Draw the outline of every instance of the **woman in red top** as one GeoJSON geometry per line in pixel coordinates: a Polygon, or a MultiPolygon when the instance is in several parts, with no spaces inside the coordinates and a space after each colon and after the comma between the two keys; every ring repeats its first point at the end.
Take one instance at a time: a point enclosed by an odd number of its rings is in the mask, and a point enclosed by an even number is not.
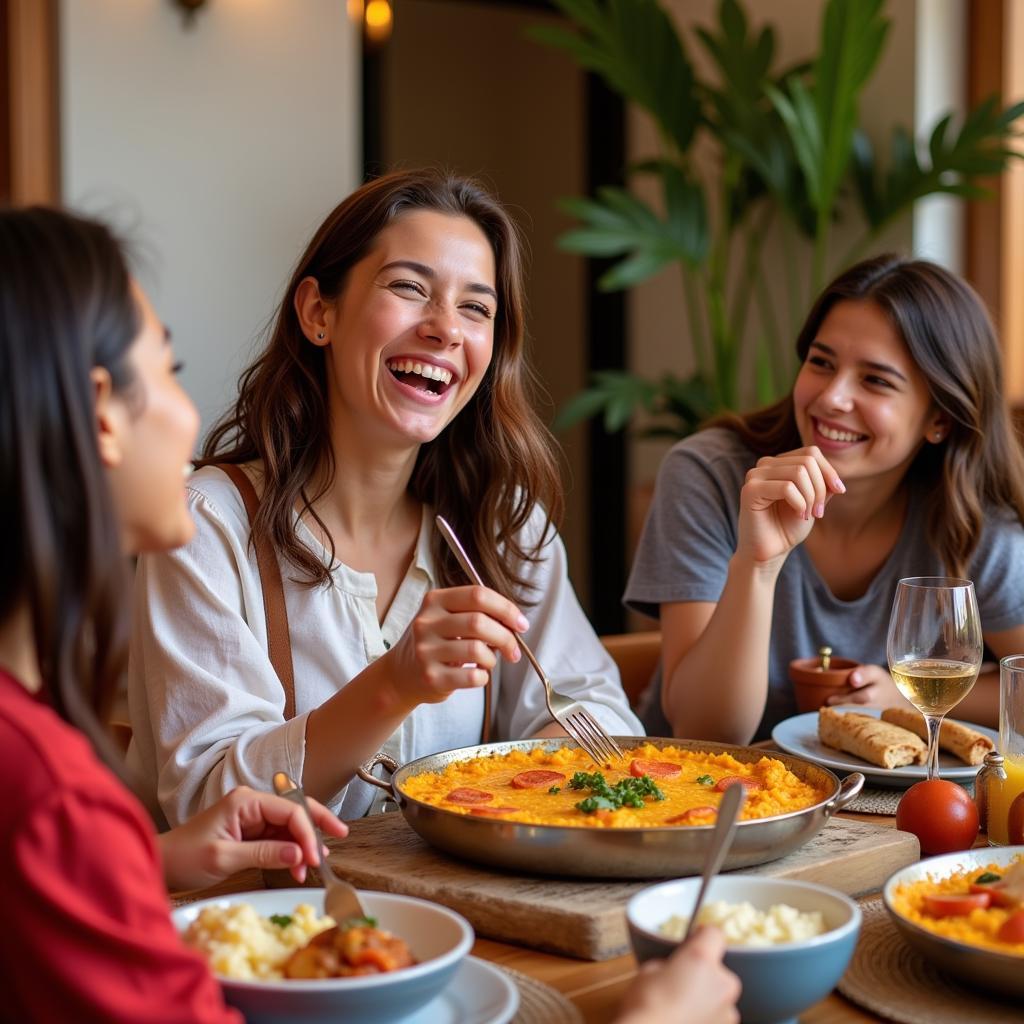
{"type": "MultiPolygon", "coordinates": [[[[276,796],[239,788],[180,828],[155,837],[149,816],[118,779],[120,758],[101,727],[125,657],[124,552],[160,549],[183,543],[191,533],[182,478],[199,429],[196,411],[176,381],[169,336],[129,276],[117,245],[105,228],[49,209],[0,211],[0,377],[6,388],[0,408],[0,718],[0,836],[0,915],[0,1018],[22,1021],[238,1022],[201,958],[181,944],[169,918],[166,889],[204,887],[244,867],[289,867],[300,882],[316,856],[316,839],[300,808],[276,796]]],[[[342,822],[315,804],[319,827],[338,837],[347,832],[342,822]]]]}
{"type": "MultiPolygon", "coordinates": [[[[0,1017],[6,1020],[182,1024],[241,1023],[200,958],[181,944],[170,922],[165,888],[201,888],[245,867],[289,867],[300,882],[316,857],[315,836],[299,808],[278,797],[239,788],[182,826],[155,837],[148,814],[123,784],[120,758],[101,726],[125,656],[124,553],[166,549],[186,542],[194,528],[186,511],[183,477],[199,429],[195,409],[177,383],[169,335],[128,273],[117,245],[105,227],[55,211],[40,208],[0,212],[0,380],[7,382],[0,410],[0,777],[5,785],[0,807],[0,915],[0,1017]]],[[[723,967],[721,933],[706,929],[662,966],[648,963],[624,1003],[620,1024],[734,1024],[738,980],[723,967]]],[[[344,824],[311,800],[319,827],[337,837],[347,833],[344,824]]]]}

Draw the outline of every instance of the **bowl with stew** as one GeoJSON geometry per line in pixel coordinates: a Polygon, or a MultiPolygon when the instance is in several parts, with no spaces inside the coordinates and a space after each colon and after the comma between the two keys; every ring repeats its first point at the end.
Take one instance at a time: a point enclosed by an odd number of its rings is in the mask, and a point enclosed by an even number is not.
{"type": "Polygon", "coordinates": [[[963,983],[1018,1000],[1024,997],[1024,898],[1024,849],[1022,845],[994,848],[984,847],[928,858],[897,871],[885,884],[882,898],[891,918],[905,940],[936,967],[963,983]]]}
{"type": "MultiPolygon", "coordinates": [[[[306,946],[323,926],[323,889],[295,888],[241,893],[199,901],[173,910],[173,920],[184,941],[204,955],[222,986],[227,1002],[242,1011],[248,1024],[283,1024],[290,1021],[323,1024],[340,1020],[386,1022],[402,1020],[439,999],[463,966],[475,938],[472,928],[462,916],[436,903],[397,894],[361,891],[359,897],[369,917],[361,926],[375,931],[351,936],[358,951],[328,960],[329,970],[352,971],[344,977],[281,977],[283,959],[306,946]],[[405,963],[403,952],[411,955],[412,964],[389,969],[395,963],[405,963]]],[[[296,967],[308,974],[317,957],[308,957],[296,967]]]]}
{"type": "MultiPolygon", "coordinates": [[[[842,977],[854,951],[863,915],[855,902],[835,890],[812,883],[739,874],[725,874],[711,880],[700,919],[713,916],[726,937],[725,965],[738,976],[743,985],[738,1007],[743,1024],[779,1024],[795,1022],[798,1015],[827,996],[842,977]]],[[[627,921],[633,950],[639,962],[668,956],[678,947],[702,880],[694,876],[655,884],[636,894],[627,905],[627,921]]]]}

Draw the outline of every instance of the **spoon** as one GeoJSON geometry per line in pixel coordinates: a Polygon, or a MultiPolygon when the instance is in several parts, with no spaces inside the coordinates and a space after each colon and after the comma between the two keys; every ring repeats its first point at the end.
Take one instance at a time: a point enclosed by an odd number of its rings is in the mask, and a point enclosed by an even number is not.
{"type": "Polygon", "coordinates": [[[711,880],[719,871],[731,844],[737,825],[738,816],[745,799],[745,787],[739,782],[725,789],[718,811],[718,816],[704,864],[701,883],[683,940],[685,942],[694,928],[711,880]]]}
{"type": "Polygon", "coordinates": [[[340,927],[348,920],[368,917],[360,902],[356,889],[349,883],[336,875],[324,856],[322,838],[314,822],[302,790],[285,772],[276,772],[273,777],[273,785],[276,793],[303,808],[315,834],[319,861],[319,870],[320,878],[325,890],[324,901],[324,910],[340,927]]]}

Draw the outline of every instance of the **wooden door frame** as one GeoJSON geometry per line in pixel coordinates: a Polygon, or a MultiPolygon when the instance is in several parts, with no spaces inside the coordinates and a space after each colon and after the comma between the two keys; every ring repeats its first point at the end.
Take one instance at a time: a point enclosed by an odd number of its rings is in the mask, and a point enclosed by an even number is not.
{"type": "MultiPolygon", "coordinates": [[[[1006,397],[1016,407],[1024,406],[1024,293],[1018,284],[1024,277],[1024,233],[1013,227],[1024,223],[1024,166],[1015,159],[1003,174],[985,183],[993,198],[967,204],[965,268],[967,277],[982,296],[994,317],[1003,349],[1006,397]]],[[[969,0],[968,11],[968,102],[971,107],[996,93],[1004,106],[1024,95],[1024,13],[1018,0],[969,0]]]]}
{"type": "Polygon", "coordinates": [[[3,199],[15,205],[56,202],[60,199],[59,122],[58,88],[59,62],[57,0],[0,0],[0,21],[5,41],[0,62],[3,80],[0,156],[3,166],[0,178],[3,199]]]}
{"type": "MultiPolygon", "coordinates": [[[[621,633],[625,627],[625,613],[621,603],[627,577],[628,446],[625,432],[606,433],[599,419],[590,420],[588,438],[588,533],[589,591],[586,602],[590,620],[598,633],[621,633]],[[620,552],[619,558],[609,558],[609,552],[620,552]]],[[[587,122],[585,168],[587,193],[591,195],[598,186],[623,184],[626,164],[626,111],[621,97],[608,88],[599,76],[586,73],[584,102],[587,122]]],[[[621,369],[628,366],[627,299],[625,292],[602,292],[596,282],[611,267],[612,260],[587,259],[584,322],[588,374],[601,369],[621,369]]],[[[362,81],[364,177],[369,178],[382,172],[382,86],[387,50],[368,45],[364,35],[362,81]]],[[[549,0],[457,0],[465,4],[482,3],[556,12],[549,0]]]]}

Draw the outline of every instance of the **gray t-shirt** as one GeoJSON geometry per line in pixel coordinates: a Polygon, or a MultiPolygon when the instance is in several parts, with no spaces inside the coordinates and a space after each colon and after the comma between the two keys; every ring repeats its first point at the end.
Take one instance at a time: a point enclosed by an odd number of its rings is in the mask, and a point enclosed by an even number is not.
{"type": "MultiPolygon", "coordinates": [[[[660,469],[655,494],[641,537],[624,598],[627,606],[657,619],[662,602],[718,602],[726,581],[729,560],[736,550],[740,491],[746,474],[758,459],[731,430],[712,428],[688,437],[671,448],[660,469]]],[[[899,578],[947,574],[940,557],[927,543],[924,521],[924,497],[913,489],[899,541],[863,596],[845,601],[833,596],[801,544],[793,550],[784,563],[776,585],[769,658],[769,695],[755,739],[766,739],[774,725],[797,712],[787,669],[791,659],[813,656],[824,643],[832,647],[836,656],[886,666],[886,637],[892,601],[899,578]]],[[[1024,526],[1008,512],[990,513],[970,563],[969,577],[974,581],[984,632],[997,632],[1024,624],[1024,526]]],[[[673,735],[661,709],[660,671],[646,692],[640,714],[650,736],[673,735]]]]}

